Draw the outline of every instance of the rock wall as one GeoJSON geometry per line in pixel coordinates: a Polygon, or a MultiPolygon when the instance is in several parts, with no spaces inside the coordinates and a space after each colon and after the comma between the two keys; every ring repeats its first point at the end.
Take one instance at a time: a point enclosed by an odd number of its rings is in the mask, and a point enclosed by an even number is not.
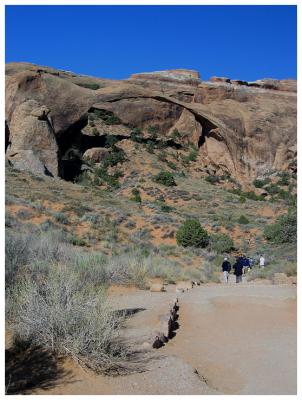
{"type": "MultiPolygon", "coordinates": [[[[128,81],[114,81],[77,75],[69,72],[56,70],[27,63],[11,63],[6,65],[6,136],[7,158],[18,167],[32,170],[36,173],[47,173],[54,176],[62,175],[60,171],[61,158],[66,152],[66,145],[72,147],[73,143],[83,139],[89,111],[94,108],[110,112],[119,119],[120,123],[117,127],[120,132],[128,132],[135,128],[140,128],[145,134],[150,126],[156,126],[160,136],[164,138],[170,136],[174,130],[180,131],[183,144],[190,142],[199,147],[199,159],[200,167],[210,167],[217,173],[228,173],[241,183],[248,182],[272,169],[283,170],[296,170],[296,88],[295,81],[283,81],[265,80],[249,82],[213,77],[210,82],[203,82],[196,71],[179,70],[163,71],[133,75],[128,81]],[[92,84],[97,90],[91,90],[92,84]]],[[[93,141],[85,141],[93,147],[97,147],[93,141]]]]}

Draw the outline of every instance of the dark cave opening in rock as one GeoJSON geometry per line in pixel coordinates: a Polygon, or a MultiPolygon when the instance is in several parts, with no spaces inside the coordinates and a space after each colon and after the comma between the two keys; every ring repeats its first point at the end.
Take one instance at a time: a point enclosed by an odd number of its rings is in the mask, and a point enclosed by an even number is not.
{"type": "Polygon", "coordinates": [[[5,151],[6,153],[8,146],[9,148],[10,142],[10,131],[6,120],[5,123],[5,151]]]}
{"type": "Polygon", "coordinates": [[[209,137],[210,135],[211,130],[215,129],[218,127],[215,125],[207,119],[203,117],[199,116],[196,115],[195,117],[197,121],[201,124],[202,128],[202,131],[199,138],[198,142],[198,146],[199,148],[203,146],[205,142],[206,137],[209,137]]]}
{"type": "Polygon", "coordinates": [[[74,181],[80,173],[82,164],[82,153],[81,149],[82,137],[82,129],[86,126],[89,118],[85,117],[70,126],[67,130],[59,134],[57,141],[59,149],[59,176],[67,181],[74,181]]]}

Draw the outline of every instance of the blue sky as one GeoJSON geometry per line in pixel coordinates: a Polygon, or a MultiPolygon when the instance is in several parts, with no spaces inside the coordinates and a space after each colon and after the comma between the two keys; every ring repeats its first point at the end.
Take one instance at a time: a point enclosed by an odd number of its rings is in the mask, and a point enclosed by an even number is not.
{"type": "Polygon", "coordinates": [[[233,79],[254,80],[266,77],[279,79],[296,78],[297,70],[296,62],[297,52],[297,19],[295,6],[6,6],[6,62],[17,61],[25,61],[100,77],[116,79],[128,78],[132,73],[178,68],[196,69],[200,72],[202,79],[209,79],[212,75],[229,77],[233,79]]]}

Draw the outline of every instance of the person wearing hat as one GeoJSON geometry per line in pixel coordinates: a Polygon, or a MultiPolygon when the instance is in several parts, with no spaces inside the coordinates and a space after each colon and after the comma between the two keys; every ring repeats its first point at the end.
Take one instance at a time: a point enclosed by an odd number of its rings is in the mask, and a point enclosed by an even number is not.
{"type": "Polygon", "coordinates": [[[225,257],[223,262],[222,265],[222,269],[224,277],[224,282],[227,283],[228,283],[228,279],[229,273],[231,270],[231,266],[230,262],[229,262],[227,257],[225,257]]]}

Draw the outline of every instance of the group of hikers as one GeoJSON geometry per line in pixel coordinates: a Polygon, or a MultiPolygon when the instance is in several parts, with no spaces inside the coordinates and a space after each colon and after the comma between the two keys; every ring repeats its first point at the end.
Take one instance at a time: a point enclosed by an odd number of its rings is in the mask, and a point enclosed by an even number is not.
{"type": "MultiPolygon", "coordinates": [[[[251,258],[249,258],[243,255],[237,257],[237,258],[232,268],[230,261],[229,263],[228,257],[225,257],[223,262],[222,265],[222,269],[224,277],[224,282],[228,284],[228,281],[229,275],[233,267],[234,274],[236,277],[236,283],[238,283],[242,282],[242,277],[246,270],[250,270],[254,265],[255,264],[255,260],[251,258]]],[[[260,255],[259,262],[259,264],[260,268],[264,268],[266,263],[266,261],[263,255],[260,255]]]]}

